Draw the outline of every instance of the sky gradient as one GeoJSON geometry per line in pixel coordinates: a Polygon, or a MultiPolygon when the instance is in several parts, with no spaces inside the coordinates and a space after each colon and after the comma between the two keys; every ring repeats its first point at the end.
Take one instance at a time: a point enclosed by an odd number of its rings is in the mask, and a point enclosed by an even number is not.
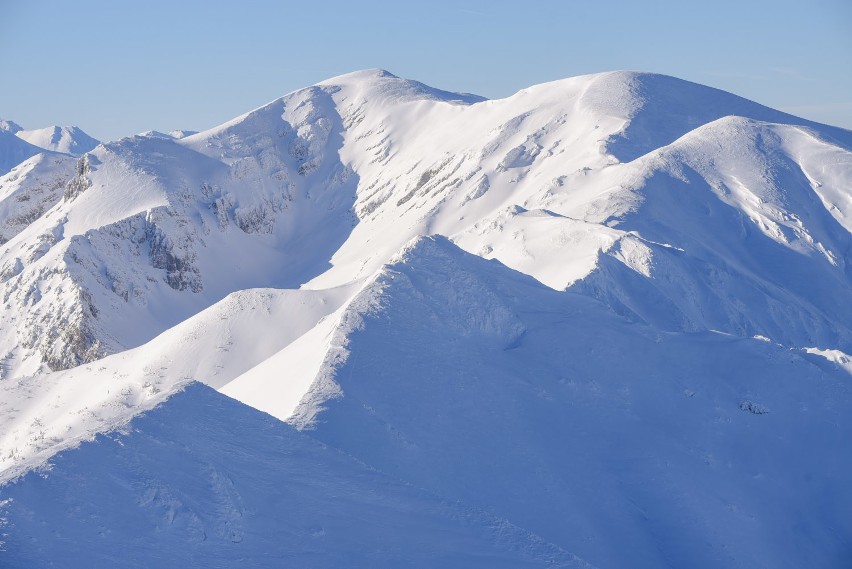
{"type": "Polygon", "coordinates": [[[569,0],[528,3],[471,0],[416,2],[341,1],[307,2],[246,0],[240,3],[196,0],[131,2],[108,0],[0,0],[0,118],[11,119],[30,129],[56,124],[77,125],[103,141],[147,130],[207,129],[293,90],[353,70],[376,67],[444,89],[476,93],[491,98],[504,97],[533,84],[576,75],[621,69],[659,72],[724,89],[772,107],[822,122],[852,129],[852,3],[847,0],[689,2],[661,0],[642,2],[616,0],[605,3],[569,0]]]}

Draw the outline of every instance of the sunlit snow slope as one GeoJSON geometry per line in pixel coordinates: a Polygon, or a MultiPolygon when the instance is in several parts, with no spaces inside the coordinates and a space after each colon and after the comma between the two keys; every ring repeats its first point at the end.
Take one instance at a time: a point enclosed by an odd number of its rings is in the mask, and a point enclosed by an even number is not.
{"type": "MultiPolygon", "coordinates": [[[[560,562],[597,566],[788,567],[841,564],[852,559],[852,475],[844,443],[852,434],[852,267],[852,132],[799,119],[721,91],[669,77],[625,71],[586,76],[535,86],[500,101],[441,91],[378,69],[347,74],[292,93],[211,130],[193,134],[152,132],[103,144],[77,158],[57,152],[21,156],[0,183],[0,480],[10,480],[97,433],[108,432],[146,410],[168,422],[171,409],[212,394],[197,386],[168,399],[190,381],[199,381],[295,427],[385,476],[509,523],[568,556],[560,562]]],[[[55,460],[56,489],[85,470],[84,445],[55,460]]],[[[53,554],[22,539],[8,541],[21,557],[53,554]]],[[[24,497],[40,479],[30,473],[3,490],[24,497]]],[[[148,461],[157,451],[142,442],[126,451],[148,461]]],[[[112,464],[113,480],[136,476],[126,464],[112,464]]],[[[240,406],[223,404],[220,421],[227,423],[240,406]]],[[[59,516],[53,532],[81,520],[59,516]]],[[[133,517],[134,531],[153,531],[142,518],[133,517]]],[[[11,536],[24,510],[11,508],[11,536]]],[[[200,490],[191,499],[207,505],[212,498],[200,490]]],[[[227,468],[228,457],[218,455],[214,468],[227,468]]]]}
{"type": "Polygon", "coordinates": [[[35,146],[44,149],[78,156],[93,149],[98,145],[99,141],[91,137],[78,127],[74,126],[51,126],[46,128],[31,130],[21,130],[14,133],[20,138],[35,146]]]}
{"type": "Polygon", "coordinates": [[[55,126],[33,130],[25,130],[16,122],[0,119],[0,175],[8,173],[11,169],[27,158],[46,151],[78,156],[93,149],[98,145],[99,141],[91,137],[78,127],[74,126],[59,127],[55,126]]]}

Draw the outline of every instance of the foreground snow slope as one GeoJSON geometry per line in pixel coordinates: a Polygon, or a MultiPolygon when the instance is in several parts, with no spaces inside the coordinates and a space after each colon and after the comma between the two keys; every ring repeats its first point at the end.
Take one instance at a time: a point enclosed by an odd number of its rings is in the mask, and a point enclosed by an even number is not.
{"type": "Polygon", "coordinates": [[[670,333],[625,321],[584,296],[557,292],[505,267],[463,252],[442,238],[419,240],[349,307],[322,374],[290,422],[311,426],[313,436],[380,470],[451,499],[482,506],[600,567],[832,567],[849,560],[847,537],[852,534],[851,456],[842,450],[852,433],[852,386],[847,372],[803,351],[790,350],[766,341],[710,332],[670,333]]]}
{"type": "Polygon", "coordinates": [[[195,383],[124,429],[56,457],[50,472],[32,474],[3,490],[0,515],[5,544],[0,556],[3,568],[119,566],[128,568],[299,567],[589,567],[569,554],[504,520],[472,507],[444,499],[379,472],[270,417],[195,383]]]}
{"type": "MultiPolygon", "coordinates": [[[[336,323],[334,315],[361,285],[324,291],[263,289],[244,290],[230,295],[217,304],[169,330],[143,346],[104,358],[94,363],[51,374],[31,376],[0,381],[0,482],[41,463],[61,448],[71,446],[156,405],[193,378],[203,378],[206,383],[216,388],[228,387],[230,382],[244,375],[302,339],[336,323]]],[[[328,346],[320,341],[316,348],[316,366],[300,373],[287,369],[288,382],[266,382],[271,391],[265,398],[292,411],[312,382],[328,346]]]]}
{"type": "MultiPolygon", "coordinates": [[[[357,493],[373,496],[389,491],[382,477],[407,483],[466,511],[485,512],[567,556],[562,561],[593,566],[789,567],[838,565],[848,552],[843,536],[852,532],[849,476],[852,460],[841,450],[852,433],[849,373],[818,354],[786,348],[763,339],[740,338],[716,332],[668,332],[624,319],[593,298],[547,288],[530,277],[463,251],[443,237],[417,239],[357,292],[341,309],[312,290],[272,297],[272,290],[236,295],[141,348],[51,376],[52,387],[31,383],[29,393],[11,403],[19,425],[36,425],[39,434],[27,441],[16,431],[15,449],[42,448],[24,469],[74,441],[62,437],[87,438],[165,400],[153,415],[162,425],[152,432],[132,422],[130,439],[80,447],[52,460],[45,479],[32,474],[4,488],[11,537],[6,552],[51,558],[84,542],[88,551],[108,559],[130,536],[155,531],[162,548],[229,557],[230,545],[222,538],[237,520],[218,505],[223,498],[196,480],[217,479],[215,472],[254,474],[233,492],[249,503],[254,488],[261,487],[264,501],[290,496],[285,487],[267,485],[286,467],[290,481],[298,471],[311,481],[317,474],[278,446],[269,444],[240,418],[250,413],[198,387],[168,399],[186,382],[187,369],[221,383],[218,373],[234,378],[223,389],[256,407],[289,418],[290,424],[377,473],[357,493]],[[307,328],[324,313],[336,324],[320,339],[322,363],[307,394],[285,388],[301,381],[280,355],[312,333],[306,333],[273,355],[275,344],[256,350],[245,344],[252,328],[270,330],[272,322],[292,322],[295,330],[307,328]],[[249,362],[198,362],[199,355],[213,352],[212,344],[247,356],[249,362]],[[23,540],[46,531],[74,536],[37,547],[23,540]],[[93,490],[67,507],[61,497],[80,487],[82,476],[93,490]],[[212,445],[220,455],[201,459],[208,475],[200,475],[195,456],[212,445]],[[88,533],[116,527],[94,549],[88,533]],[[260,359],[265,373],[240,372],[260,359]],[[211,543],[200,543],[213,527],[222,534],[211,543]],[[115,510],[116,498],[142,505],[115,510]],[[32,519],[51,519],[56,526],[30,525],[32,519]],[[93,466],[110,492],[86,471],[93,466]]],[[[253,549],[278,552],[278,533],[292,521],[293,508],[274,514],[257,505],[236,518],[242,529],[256,524],[253,549]]],[[[340,511],[310,491],[304,506],[319,516],[365,519],[370,506],[344,498],[340,511]]],[[[339,487],[326,477],[352,477],[347,469],[324,454],[311,463],[326,473],[312,488],[339,487]]],[[[406,529],[398,537],[458,530],[438,519],[434,530],[406,529]]],[[[386,511],[364,527],[381,527],[393,514],[386,511]]],[[[383,551],[374,563],[394,562],[393,552],[383,551]]],[[[304,549],[287,541],[281,547],[300,553],[304,549]]],[[[357,540],[358,531],[350,527],[340,532],[357,540]]]]}

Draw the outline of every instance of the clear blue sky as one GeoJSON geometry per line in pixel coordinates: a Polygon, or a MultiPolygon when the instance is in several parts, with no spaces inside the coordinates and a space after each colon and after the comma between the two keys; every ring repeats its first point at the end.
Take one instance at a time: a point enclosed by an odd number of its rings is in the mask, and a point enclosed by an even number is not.
{"type": "Polygon", "coordinates": [[[575,75],[620,68],[664,73],[725,89],[762,103],[820,121],[852,129],[852,0],[710,0],[508,1],[497,0],[363,1],[295,1],[95,0],[0,0],[0,116],[34,129],[51,124],[75,124],[99,138],[109,139],[146,130],[201,129],[216,125],[290,91],[348,71],[377,66],[443,89],[472,92],[493,98],[503,97],[532,84],[575,75]]]}

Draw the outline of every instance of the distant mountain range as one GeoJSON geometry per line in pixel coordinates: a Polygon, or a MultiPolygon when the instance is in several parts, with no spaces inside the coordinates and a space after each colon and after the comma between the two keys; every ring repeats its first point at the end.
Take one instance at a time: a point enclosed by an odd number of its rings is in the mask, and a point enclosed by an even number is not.
{"type": "Polygon", "coordinates": [[[34,130],[25,130],[15,122],[0,119],[0,174],[4,174],[23,161],[46,150],[50,151],[78,156],[94,149],[100,142],[93,138],[79,128],[74,126],[66,127],[53,126],[34,130]]]}

